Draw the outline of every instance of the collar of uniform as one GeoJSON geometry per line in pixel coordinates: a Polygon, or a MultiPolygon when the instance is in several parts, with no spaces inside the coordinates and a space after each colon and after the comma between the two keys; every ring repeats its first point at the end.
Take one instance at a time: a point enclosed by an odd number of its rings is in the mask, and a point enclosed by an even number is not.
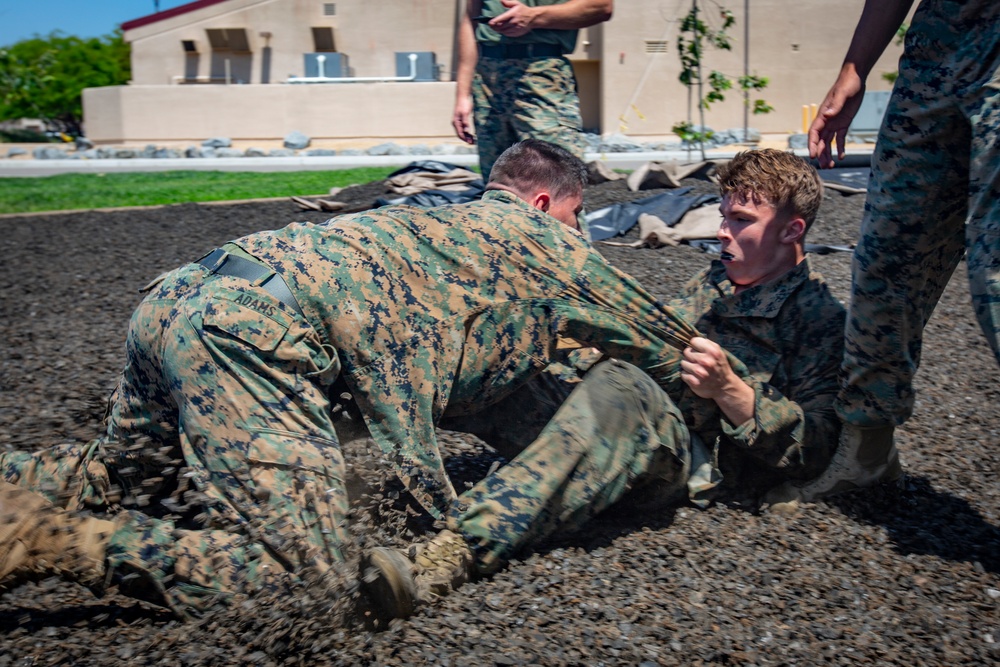
{"type": "Polygon", "coordinates": [[[752,287],[736,294],[733,285],[726,274],[725,267],[721,261],[713,260],[709,273],[709,279],[721,295],[713,301],[712,310],[723,317],[759,317],[770,318],[776,316],[789,296],[797,290],[809,277],[811,270],[806,258],[795,267],[772,282],[752,287]]]}
{"type": "Polygon", "coordinates": [[[482,196],[482,200],[495,200],[507,203],[521,203],[527,205],[525,202],[511,192],[500,189],[490,189],[485,191],[482,196]]]}
{"type": "Polygon", "coordinates": [[[481,198],[482,201],[496,201],[515,205],[525,209],[533,214],[530,219],[541,225],[554,225],[546,228],[559,230],[557,234],[568,234],[590,245],[581,230],[569,227],[529,204],[511,192],[500,189],[485,190],[481,198]]]}

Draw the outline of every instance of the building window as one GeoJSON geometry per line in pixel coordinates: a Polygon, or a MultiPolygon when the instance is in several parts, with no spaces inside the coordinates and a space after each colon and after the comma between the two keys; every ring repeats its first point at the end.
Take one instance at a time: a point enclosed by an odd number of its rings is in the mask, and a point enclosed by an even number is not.
{"type": "Polygon", "coordinates": [[[323,3],[323,16],[336,16],[336,7],[335,3],[323,3]]]}
{"type": "Polygon", "coordinates": [[[668,53],[668,44],[667,40],[645,40],[645,53],[668,53]]]}
{"type": "Polygon", "coordinates": [[[242,28],[218,29],[206,29],[206,33],[211,50],[209,66],[209,80],[216,83],[235,84],[243,84],[252,82],[253,55],[251,51],[246,30],[242,28]]]}
{"type": "Polygon", "coordinates": [[[313,27],[312,32],[314,43],[314,52],[336,52],[333,29],[328,27],[313,27]]]}
{"type": "Polygon", "coordinates": [[[249,53],[250,49],[245,29],[238,28],[236,29],[206,29],[208,40],[213,51],[229,51],[235,53],[249,53]]]}
{"type": "Polygon", "coordinates": [[[197,53],[197,49],[196,44],[194,40],[182,40],[182,48],[185,53],[197,53]]]}

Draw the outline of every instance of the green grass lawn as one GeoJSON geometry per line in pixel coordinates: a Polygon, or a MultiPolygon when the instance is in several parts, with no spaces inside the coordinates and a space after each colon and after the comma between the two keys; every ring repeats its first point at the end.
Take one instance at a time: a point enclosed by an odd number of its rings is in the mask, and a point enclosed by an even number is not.
{"type": "Polygon", "coordinates": [[[0,178],[0,213],[21,213],[47,211],[138,206],[275,197],[325,195],[333,187],[341,187],[383,179],[398,168],[394,167],[373,167],[342,170],[258,173],[254,172],[184,171],[96,174],[66,174],[35,178],[0,178]]]}

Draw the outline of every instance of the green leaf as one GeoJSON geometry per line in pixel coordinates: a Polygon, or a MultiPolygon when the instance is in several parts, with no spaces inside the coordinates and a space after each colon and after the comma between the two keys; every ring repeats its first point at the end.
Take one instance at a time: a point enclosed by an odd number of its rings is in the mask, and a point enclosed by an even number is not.
{"type": "Polygon", "coordinates": [[[41,118],[72,134],[78,134],[82,120],[82,108],[81,95],[84,88],[126,84],[131,76],[129,46],[124,42],[120,31],[103,37],[84,40],[77,37],[65,36],[57,31],[46,37],[37,37],[21,41],[4,48],[0,60],[0,120],[34,117],[41,118]]]}

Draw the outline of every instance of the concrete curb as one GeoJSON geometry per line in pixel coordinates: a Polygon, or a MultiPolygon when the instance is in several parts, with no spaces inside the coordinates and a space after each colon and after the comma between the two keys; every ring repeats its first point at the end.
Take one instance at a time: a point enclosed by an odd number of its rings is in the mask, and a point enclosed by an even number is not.
{"type": "MultiPolygon", "coordinates": [[[[478,156],[474,154],[456,155],[328,156],[241,158],[181,158],[151,159],[147,158],[87,160],[83,159],[47,160],[29,159],[0,160],[0,177],[39,177],[65,173],[110,173],[176,171],[236,171],[261,172],[335,170],[365,167],[403,167],[417,160],[438,160],[465,167],[478,165],[478,156]]],[[[584,161],[601,161],[616,169],[634,169],[648,162],[676,161],[682,163],[698,162],[701,158],[698,150],[621,153],[587,153],[584,161]]],[[[725,147],[706,151],[706,160],[729,160],[745,147],[725,147]]],[[[848,160],[856,164],[845,163],[841,166],[859,166],[858,161],[867,165],[871,155],[871,150],[848,154],[848,160]]],[[[808,154],[805,149],[791,151],[804,157],[808,154]]]]}

